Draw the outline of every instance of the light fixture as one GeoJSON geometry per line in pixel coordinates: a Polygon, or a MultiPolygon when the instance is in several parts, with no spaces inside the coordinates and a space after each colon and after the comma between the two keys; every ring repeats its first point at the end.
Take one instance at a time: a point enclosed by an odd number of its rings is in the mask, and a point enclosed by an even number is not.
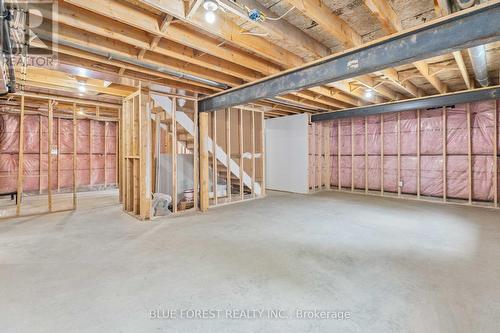
{"type": "Polygon", "coordinates": [[[78,87],[79,92],[83,93],[87,91],[85,84],[81,82],[79,82],[78,87]]]}
{"type": "Polygon", "coordinates": [[[205,0],[203,4],[203,6],[205,10],[214,12],[215,11],[218,9],[218,5],[216,1],[212,0],[205,0]]]}
{"type": "Polygon", "coordinates": [[[204,16],[207,23],[212,24],[215,22],[216,17],[214,11],[206,11],[205,15],[204,16]]]}
{"type": "Polygon", "coordinates": [[[366,89],[365,92],[365,97],[368,98],[372,98],[373,96],[373,90],[371,89],[366,89]]]}

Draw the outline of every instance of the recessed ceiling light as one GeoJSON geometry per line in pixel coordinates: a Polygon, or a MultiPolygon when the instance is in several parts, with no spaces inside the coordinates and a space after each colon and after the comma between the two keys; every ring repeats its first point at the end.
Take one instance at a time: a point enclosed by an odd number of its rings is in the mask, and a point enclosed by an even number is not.
{"type": "Polygon", "coordinates": [[[85,84],[81,83],[79,83],[78,88],[79,92],[83,93],[87,91],[85,84]]]}

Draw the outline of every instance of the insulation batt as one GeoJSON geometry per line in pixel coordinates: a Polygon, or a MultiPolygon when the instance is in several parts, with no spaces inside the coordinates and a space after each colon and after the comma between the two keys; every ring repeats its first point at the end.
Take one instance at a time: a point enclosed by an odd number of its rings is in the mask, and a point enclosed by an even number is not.
{"type": "MultiPolygon", "coordinates": [[[[76,172],[77,186],[81,189],[89,189],[90,185],[100,188],[105,184],[113,186],[116,182],[116,167],[117,127],[115,122],[110,122],[78,119],[76,124],[77,134],[77,168],[76,172]],[[89,154],[90,150],[90,126],[92,126],[92,166],[90,166],[89,154]],[[106,151],[106,170],[104,167],[105,153],[106,151]],[[106,132],[106,139],[103,138],[106,132]]],[[[24,162],[23,191],[28,192],[46,191],[48,187],[48,120],[47,116],[31,115],[25,115],[24,122],[24,162]],[[40,148],[42,158],[40,162],[40,148]]],[[[0,114],[0,139],[0,193],[16,191],[19,159],[19,116],[14,114],[0,114]]],[[[52,156],[52,189],[56,189],[59,181],[59,189],[72,188],[73,184],[73,119],[53,118],[53,143],[59,155],[52,156]],[[58,148],[58,131],[60,144],[58,148]]]]}
{"type": "MultiPolygon", "coordinates": [[[[330,185],[335,188],[339,183],[339,174],[338,165],[340,164],[340,183],[343,188],[350,188],[353,181],[355,189],[365,190],[365,171],[367,175],[367,189],[379,191],[382,183],[381,162],[381,150],[383,146],[383,177],[384,191],[397,193],[399,185],[403,194],[417,194],[418,138],[418,120],[417,111],[407,111],[399,113],[400,143],[400,177],[398,181],[398,115],[394,113],[383,114],[383,134],[381,135],[381,115],[373,115],[365,117],[345,118],[337,120],[310,124],[310,183],[314,184],[313,171],[319,172],[318,161],[322,160],[318,155],[322,154],[315,145],[316,139],[321,140],[319,127],[330,128],[330,185]],[[365,169],[365,149],[368,163],[365,169]],[[350,172],[353,165],[355,172],[350,172]],[[338,133],[340,127],[340,144],[338,133]],[[353,161],[351,153],[355,156],[353,161]]],[[[467,124],[467,105],[457,105],[420,111],[420,191],[423,196],[443,197],[443,170],[444,164],[443,149],[446,149],[446,187],[447,197],[467,200],[469,196],[469,164],[468,160],[469,140],[471,144],[472,192],[472,199],[479,201],[494,201],[494,144],[500,150],[500,141],[495,143],[495,111],[500,119],[500,109],[495,110],[495,101],[485,101],[470,104],[470,116],[471,130],[469,135],[467,124]],[[446,113],[446,133],[443,132],[443,112],[446,113]]],[[[500,125],[496,136],[500,139],[500,125]]]]}

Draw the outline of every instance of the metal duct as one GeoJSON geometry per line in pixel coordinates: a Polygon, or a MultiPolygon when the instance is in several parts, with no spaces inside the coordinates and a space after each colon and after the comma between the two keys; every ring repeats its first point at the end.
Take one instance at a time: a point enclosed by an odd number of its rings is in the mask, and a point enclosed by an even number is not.
{"type": "Polygon", "coordinates": [[[101,56],[111,60],[115,60],[146,68],[179,78],[194,81],[214,87],[225,89],[230,88],[225,84],[191,75],[179,72],[160,66],[148,63],[132,57],[123,56],[118,54],[103,51],[90,47],[77,44],[59,39],[57,41],[53,41],[51,36],[45,34],[39,33],[38,36],[46,40],[62,45],[101,56]]]}
{"type": "MultiPolygon", "coordinates": [[[[486,50],[485,45],[481,45],[475,47],[469,48],[468,51],[471,61],[475,77],[479,84],[483,87],[489,86],[488,71],[487,67],[486,50]]],[[[475,5],[475,0],[454,0],[458,10],[466,9],[471,7],[475,5]]]]}
{"type": "Polygon", "coordinates": [[[489,81],[488,74],[486,54],[486,49],[485,45],[482,45],[467,49],[468,50],[472,65],[475,75],[476,80],[478,81],[481,86],[485,87],[489,85],[489,81]]]}

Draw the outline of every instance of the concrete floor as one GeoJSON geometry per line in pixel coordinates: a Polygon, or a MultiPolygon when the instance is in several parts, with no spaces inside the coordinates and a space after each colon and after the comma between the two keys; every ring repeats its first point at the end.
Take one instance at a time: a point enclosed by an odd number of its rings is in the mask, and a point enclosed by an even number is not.
{"type": "Polygon", "coordinates": [[[500,319],[500,211],[395,200],[331,192],[305,196],[271,192],[268,198],[214,209],[206,213],[145,222],[140,222],[120,212],[114,197],[105,195],[97,200],[83,196],[78,211],[0,222],[0,323],[2,332],[264,332],[497,332],[500,319]],[[150,319],[150,310],[171,310],[181,316],[181,310],[232,310],[216,319],[150,319]],[[295,309],[346,311],[350,313],[350,320],[308,320],[295,318],[295,309]],[[233,310],[281,310],[280,314],[289,319],[268,319],[265,311],[261,319],[228,319],[227,315],[242,316],[233,310]]]}

